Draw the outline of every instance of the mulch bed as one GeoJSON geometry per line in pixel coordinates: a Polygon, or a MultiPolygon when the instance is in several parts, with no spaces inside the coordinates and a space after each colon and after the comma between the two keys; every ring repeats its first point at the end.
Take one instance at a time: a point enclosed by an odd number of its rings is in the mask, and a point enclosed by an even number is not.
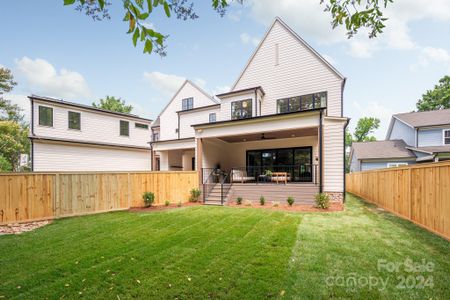
{"type": "Polygon", "coordinates": [[[330,207],[327,209],[322,209],[318,208],[313,205],[301,204],[294,204],[290,206],[286,204],[281,204],[281,203],[277,206],[273,206],[269,200],[263,207],[258,203],[254,202],[250,205],[244,204],[238,205],[234,202],[229,203],[228,206],[234,207],[245,208],[257,208],[275,210],[287,211],[300,212],[330,212],[343,211],[344,207],[343,203],[339,202],[330,202],[330,207]]]}
{"type": "Polygon", "coordinates": [[[11,234],[20,234],[22,233],[31,231],[44,226],[50,223],[52,221],[46,220],[44,221],[39,221],[23,223],[13,223],[5,225],[0,225],[0,235],[11,234]]]}
{"type": "Polygon", "coordinates": [[[158,211],[170,209],[179,208],[183,207],[196,206],[201,205],[201,203],[199,202],[193,203],[195,202],[189,202],[185,203],[182,203],[180,207],[178,204],[174,203],[167,206],[165,205],[157,205],[149,207],[138,207],[130,208],[129,211],[134,212],[141,212],[158,211]]]}

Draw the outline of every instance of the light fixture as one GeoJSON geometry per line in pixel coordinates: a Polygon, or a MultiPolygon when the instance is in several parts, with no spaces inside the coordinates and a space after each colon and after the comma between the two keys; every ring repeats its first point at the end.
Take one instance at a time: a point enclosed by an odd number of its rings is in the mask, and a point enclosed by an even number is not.
{"type": "Polygon", "coordinates": [[[248,140],[245,138],[244,137],[243,142],[246,142],[248,140]]]}

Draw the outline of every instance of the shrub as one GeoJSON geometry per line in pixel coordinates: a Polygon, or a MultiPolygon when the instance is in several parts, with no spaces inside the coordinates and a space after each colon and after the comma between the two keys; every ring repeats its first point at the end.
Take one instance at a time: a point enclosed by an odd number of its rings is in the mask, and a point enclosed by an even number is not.
{"type": "Polygon", "coordinates": [[[192,190],[191,188],[189,200],[191,202],[198,202],[199,198],[200,198],[201,192],[198,188],[193,188],[192,190]]]}
{"type": "Polygon", "coordinates": [[[166,200],[165,202],[165,206],[169,206],[170,205],[170,201],[166,200]]]}
{"type": "Polygon", "coordinates": [[[144,192],[143,194],[143,198],[145,207],[151,207],[155,199],[155,196],[153,192],[144,192]]]}
{"type": "Polygon", "coordinates": [[[265,199],[264,196],[261,196],[259,199],[260,204],[262,207],[265,203],[265,199]]]}
{"type": "Polygon", "coordinates": [[[177,203],[177,206],[179,207],[183,206],[182,205],[181,201],[177,203]]]}
{"type": "Polygon", "coordinates": [[[265,170],[265,175],[269,177],[271,177],[273,174],[274,173],[270,170],[265,170]]]}
{"type": "Polygon", "coordinates": [[[241,205],[242,203],[242,197],[237,197],[236,202],[237,205],[241,205]]]}
{"type": "Polygon", "coordinates": [[[319,193],[315,195],[315,199],[316,207],[323,209],[325,209],[329,208],[329,195],[325,193],[319,193]]]}
{"type": "Polygon", "coordinates": [[[274,207],[278,207],[279,206],[279,202],[277,201],[272,201],[272,206],[274,207]]]}
{"type": "Polygon", "coordinates": [[[294,201],[295,201],[293,197],[289,196],[286,201],[287,201],[288,205],[291,206],[293,205],[294,201]]]}

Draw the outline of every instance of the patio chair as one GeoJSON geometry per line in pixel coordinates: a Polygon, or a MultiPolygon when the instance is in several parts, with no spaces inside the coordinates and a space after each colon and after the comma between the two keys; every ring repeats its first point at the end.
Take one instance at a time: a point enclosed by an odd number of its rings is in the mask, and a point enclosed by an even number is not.
{"type": "Polygon", "coordinates": [[[255,177],[249,176],[248,176],[246,171],[244,170],[239,170],[233,169],[231,174],[232,176],[232,182],[240,182],[242,183],[251,181],[255,181],[255,177]]]}

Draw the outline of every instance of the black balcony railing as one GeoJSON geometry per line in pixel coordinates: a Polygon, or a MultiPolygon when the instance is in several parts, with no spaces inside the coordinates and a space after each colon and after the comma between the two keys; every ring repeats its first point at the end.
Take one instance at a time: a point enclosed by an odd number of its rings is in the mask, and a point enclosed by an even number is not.
{"type": "Polygon", "coordinates": [[[230,183],[284,183],[307,182],[313,182],[317,184],[314,174],[316,173],[317,166],[308,164],[302,164],[298,165],[287,165],[265,166],[252,166],[232,168],[230,175],[230,183]]]}

